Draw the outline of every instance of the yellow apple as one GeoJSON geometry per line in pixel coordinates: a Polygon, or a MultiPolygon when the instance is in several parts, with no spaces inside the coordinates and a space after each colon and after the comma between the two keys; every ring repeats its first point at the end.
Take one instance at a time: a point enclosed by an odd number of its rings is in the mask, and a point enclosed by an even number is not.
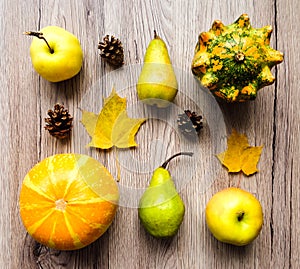
{"type": "Polygon", "coordinates": [[[211,198],[207,204],[205,213],[206,215],[206,222],[209,229],[216,239],[222,242],[240,246],[246,245],[253,241],[260,233],[263,223],[263,214],[261,204],[251,193],[236,187],[230,187],[217,193],[211,198]]]}
{"type": "Polygon", "coordinates": [[[60,27],[54,26],[48,26],[37,32],[26,32],[25,34],[34,36],[39,38],[34,38],[30,47],[30,54],[32,62],[34,68],[42,77],[51,82],[57,82],[69,79],[76,75],[81,69],[83,58],[83,53],[78,39],[71,33],[60,27]]]}

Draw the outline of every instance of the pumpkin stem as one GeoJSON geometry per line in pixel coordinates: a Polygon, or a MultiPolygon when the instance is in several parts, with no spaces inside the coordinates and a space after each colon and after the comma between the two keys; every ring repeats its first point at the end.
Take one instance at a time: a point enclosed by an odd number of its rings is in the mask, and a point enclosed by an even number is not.
{"type": "Polygon", "coordinates": [[[67,203],[63,198],[60,199],[55,201],[55,205],[57,210],[64,211],[66,209],[67,203]]]}
{"type": "Polygon", "coordinates": [[[235,55],[235,60],[238,62],[243,62],[245,59],[245,55],[243,54],[245,53],[239,52],[235,55]]]}
{"type": "Polygon", "coordinates": [[[54,52],[54,50],[52,49],[47,41],[43,35],[43,33],[39,32],[27,31],[29,32],[24,32],[25,36],[26,35],[34,36],[40,39],[43,39],[47,45],[49,49],[51,54],[55,53],[54,52]]]}

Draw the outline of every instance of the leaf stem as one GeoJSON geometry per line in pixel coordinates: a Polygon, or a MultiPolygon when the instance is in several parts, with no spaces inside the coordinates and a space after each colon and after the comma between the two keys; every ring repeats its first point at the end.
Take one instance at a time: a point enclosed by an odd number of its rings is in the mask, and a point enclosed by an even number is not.
{"type": "Polygon", "coordinates": [[[40,39],[43,39],[46,43],[49,49],[51,54],[55,53],[54,52],[54,51],[50,46],[48,42],[43,35],[43,33],[39,32],[28,31],[23,33],[26,35],[34,36],[40,39]]]}
{"type": "Polygon", "coordinates": [[[120,166],[119,157],[117,149],[117,147],[113,147],[113,150],[115,154],[116,165],[117,173],[117,177],[116,181],[119,182],[120,182],[121,176],[121,170],[120,166]]]}

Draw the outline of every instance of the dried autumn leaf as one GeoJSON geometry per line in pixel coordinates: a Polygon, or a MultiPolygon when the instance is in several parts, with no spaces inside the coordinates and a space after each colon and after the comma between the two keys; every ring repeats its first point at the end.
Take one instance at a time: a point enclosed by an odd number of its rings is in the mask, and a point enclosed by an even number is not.
{"type": "Polygon", "coordinates": [[[85,127],[86,130],[91,137],[94,135],[95,127],[97,122],[98,116],[98,115],[92,112],[87,112],[89,111],[82,110],[82,117],[81,121],[85,127]]]}
{"type": "Polygon", "coordinates": [[[232,133],[227,141],[227,150],[217,155],[218,158],[223,165],[228,168],[228,172],[239,172],[241,171],[248,176],[257,172],[258,171],[257,166],[258,161],[259,161],[263,146],[258,146],[254,147],[250,146],[248,142],[248,138],[243,134],[239,134],[236,130],[233,129],[232,133]]]}
{"type": "Polygon", "coordinates": [[[105,99],[103,108],[98,115],[94,113],[86,111],[82,111],[82,117],[81,121],[88,133],[92,137],[91,141],[87,146],[94,147],[104,149],[108,149],[114,146],[121,148],[125,148],[137,146],[137,144],[135,141],[135,136],[141,125],[146,119],[133,119],[128,117],[126,109],[126,98],[121,98],[116,92],[114,88],[109,97],[105,99]]]}

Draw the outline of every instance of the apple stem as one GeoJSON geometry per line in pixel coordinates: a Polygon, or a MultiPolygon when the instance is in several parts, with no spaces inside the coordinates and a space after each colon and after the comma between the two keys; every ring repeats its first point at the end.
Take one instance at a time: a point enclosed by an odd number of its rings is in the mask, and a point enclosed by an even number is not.
{"type": "Polygon", "coordinates": [[[180,155],[184,155],[192,157],[193,156],[193,152],[180,152],[172,156],[164,162],[161,166],[162,168],[166,169],[167,166],[170,161],[174,158],[180,155]]]}
{"type": "Polygon", "coordinates": [[[39,32],[27,31],[29,32],[24,32],[24,34],[37,37],[37,38],[42,39],[45,41],[49,49],[51,54],[55,53],[54,52],[54,50],[52,49],[47,41],[43,35],[43,33],[39,32]]]}
{"type": "Polygon", "coordinates": [[[238,216],[238,221],[241,221],[243,218],[245,213],[244,212],[240,212],[238,216]]]}

